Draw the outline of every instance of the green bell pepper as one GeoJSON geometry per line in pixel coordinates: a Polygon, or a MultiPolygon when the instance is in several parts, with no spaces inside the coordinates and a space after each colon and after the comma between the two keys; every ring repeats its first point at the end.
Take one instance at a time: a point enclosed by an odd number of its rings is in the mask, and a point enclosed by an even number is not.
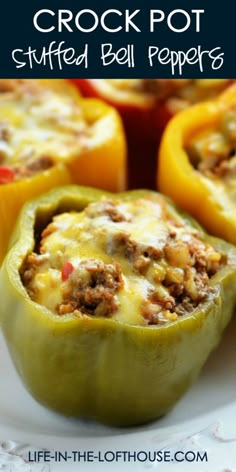
{"type": "MultiPolygon", "coordinates": [[[[0,316],[2,328],[11,355],[17,370],[26,386],[36,400],[48,407],[65,415],[92,418],[109,424],[120,425],[132,425],[144,423],[159,417],[169,411],[196,378],[209,355],[219,342],[223,331],[230,320],[236,300],[235,286],[236,278],[236,251],[234,247],[225,242],[207,235],[191,218],[180,212],[167,198],[150,191],[132,191],[115,195],[90,188],[70,186],[57,189],[25,205],[19,219],[12,241],[12,247],[5,259],[0,272],[0,316]],[[61,316],[53,312],[31,299],[22,281],[22,268],[28,254],[35,250],[35,244],[42,230],[51,220],[53,215],[72,210],[81,211],[90,203],[99,200],[102,195],[114,200],[118,199],[126,202],[142,198],[161,199],[165,204],[169,217],[197,229],[203,241],[227,256],[227,261],[210,279],[211,295],[201,302],[192,313],[188,313],[164,324],[134,324],[118,320],[111,316],[76,316],[72,313],[61,316]]],[[[132,293],[127,301],[131,313],[134,309],[132,305],[132,293]]]]}

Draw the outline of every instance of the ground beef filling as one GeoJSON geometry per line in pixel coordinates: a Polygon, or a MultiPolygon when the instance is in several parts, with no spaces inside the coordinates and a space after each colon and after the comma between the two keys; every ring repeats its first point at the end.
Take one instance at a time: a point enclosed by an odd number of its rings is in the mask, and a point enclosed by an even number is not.
{"type": "Polygon", "coordinates": [[[92,259],[87,261],[83,261],[74,273],[69,284],[64,292],[63,303],[58,306],[58,314],[64,314],[78,311],[81,313],[100,316],[109,316],[117,310],[118,304],[115,295],[123,285],[120,263],[109,264],[105,264],[101,261],[97,261],[92,259]]]}
{"type": "Polygon", "coordinates": [[[227,262],[225,254],[221,253],[202,240],[198,231],[182,220],[175,220],[168,212],[164,203],[159,200],[154,201],[143,198],[131,201],[122,201],[103,198],[100,202],[91,204],[82,212],[57,215],[42,233],[38,251],[28,255],[21,270],[22,280],[31,298],[36,301],[41,301],[45,288],[56,294],[43,299],[47,306],[60,316],[73,313],[78,316],[116,317],[119,321],[119,313],[126,310],[129,318],[129,310],[137,309],[137,324],[155,325],[173,321],[193,311],[215,293],[209,281],[227,262]],[[90,257],[85,257],[86,250],[90,257]]]}
{"type": "Polygon", "coordinates": [[[217,177],[222,178],[236,175],[236,107],[234,106],[222,117],[217,128],[212,130],[211,129],[198,134],[194,138],[187,147],[186,149],[195,168],[204,175],[211,178],[217,177]]]}
{"type": "Polygon", "coordinates": [[[165,100],[181,91],[185,87],[190,85],[194,83],[194,80],[188,79],[142,79],[141,84],[142,91],[145,93],[154,94],[158,99],[165,100]]]}
{"type": "Polygon", "coordinates": [[[38,159],[36,160],[32,159],[29,159],[29,161],[23,165],[17,165],[12,167],[12,169],[14,176],[14,181],[17,181],[27,177],[33,176],[33,175],[48,169],[52,167],[54,163],[53,159],[49,156],[44,155],[36,158],[38,159]]]}

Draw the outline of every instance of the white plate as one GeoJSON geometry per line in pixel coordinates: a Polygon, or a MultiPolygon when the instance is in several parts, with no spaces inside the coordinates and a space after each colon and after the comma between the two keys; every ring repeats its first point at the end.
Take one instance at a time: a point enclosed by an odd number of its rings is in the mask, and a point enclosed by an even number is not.
{"type": "MultiPolygon", "coordinates": [[[[87,471],[101,471],[120,470],[124,472],[143,470],[185,472],[195,471],[202,472],[236,472],[236,318],[228,328],[221,344],[211,356],[198,381],[177,405],[170,414],[160,420],[145,426],[126,429],[111,428],[91,422],[71,420],[52,413],[35,402],[22,385],[13,367],[3,340],[0,335],[0,375],[1,379],[0,402],[0,470],[12,472],[87,471]],[[73,458],[59,462],[52,458],[49,462],[27,463],[28,458],[34,458],[33,453],[46,448],[52,456],[58,451],[70,455],[71,451],[92,451],[91,462],[74,462],[73,458]],[[124,451],[131,453],[161,451],[167,453],[168,462],[159,462],[124,460],[124,451]],[[168,453],[172,459],[176,451],[194,451],[187,456],[190,460],[194,454],[207,452],[207,462],[183,462],[169,461],[168,453]],[[105,458],[112,459],[111,452],[105,456],[106,451],[122,451],[123,456],[116,462],[100,462],[94,458],[100,450],[100,460],[105,458]]],[[[137,456],[143,461],[146,455],[137,456]]],[[[179,459],[185,456],[179,455],[179,459]]]]}

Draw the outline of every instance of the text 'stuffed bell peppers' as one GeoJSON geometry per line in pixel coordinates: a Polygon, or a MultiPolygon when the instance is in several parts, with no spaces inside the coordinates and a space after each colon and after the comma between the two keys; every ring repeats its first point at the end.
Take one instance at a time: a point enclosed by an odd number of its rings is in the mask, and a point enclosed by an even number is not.
{"type": "Polygon", "coordinates": [[[24,202],[57,186],[70,183],[79,183],[115,191],[124,190],[126,177],[126,145],[121,121],[116,110],[97,99],[85,99],[80,96],[77,89],[65,80],[2,80],[0,82],[0,219],[1,223],[0,242],[0,264],[6,251],[8,239],[19,210],[24,202]]]}
{"type": "Polygon", "coordinates": [[[128,147],[128,172],[129,188],[156,188],[155,176],[156,170],[156,155],[162,133],[170,118],[179,111],[193,103],[199,102],[215,96],[228,86],[231,81],[227,79],[203,80],[163,79],[124,79],[126,80],[114,79],[109,80],[101,79],[71,79],[73,83],[77,84],[80,90],[85,96],[101,98],[118,110],[122,118],[126,132],[128,147]]]}
{"type": "Polygon", "coordinates": [[[209,236],[189,217],[180,213],[166,198],[153,192],[135,191],[115,195],[88,188],[71,186],[55,190],[26,205],[21,214],[12,241],[12,247],[5,259],[0,272],[1,324],[14,363],[27,388],[40,403],[66,415],[87,417],[111,424],[128,425],[144,423],[165,414],[194,381],[211,351],[216,347],[231,316],[235,302],[236,262],[236,250],[229,244],[209,236]],[[70,301],[56,306],[55,311],[32,299],[31,295],[40,296],[38,291],[26,290],[25,283],[32,282],[32,271],[27,263],[34,259],[35,263],[32,268],[39,276],[41,288],[51,277],[55,277],[45,301],[53,304],[62,286],[67,287],[66,294],[68,298],[70,284],[76,284],[76,291],[70,301]],[[39,236],[43,229],[44,243],[56,248],[53,269],[44,271],[42,266],[48,263],[48,252],[39,253],[39,236]],[[210,272],[208,290],[204,292],[205,266],[201,266],[203,246],[209,256],[210,272]],[[77,218],[75,211],[79,212],[78,223],[73,225],[74,244],[65,244],[70,232],[66,220],[68,210],[71,219],[77,218]],[[64,260],[60,248],[60,238],[56,236],[56,228],[63,232],[63,248],[75,257],[64,260]],[[178,299],[182,298],[182,305],[174,309],[173,291],[180,281],[181,285],[178,291],[178,299]],[[189,266],[194,263],[189,251],[198,248],[198,236],[201,240],[194,270],[189,266]],[[198,291],[190,274],[196,274],[200,273],[198,291]],[[134,223],[144,211],[145,220],[136,227],[134,223]],[[142,304],[142,313],[139,308],[142,298],[148,296],[151,300],[142,304]],[[166,282],[162,285],[157,283],[153,293],[153,279],[166,282]],[[184,239],[183,230],[187,226],[190,237],[184,239]],[[164,256],[170,262],[162,264],[164,256]],[[102,253],[104,257],[101,263],[98,259],[102,253]],[[48,227],[54,215],[58,215],[48,227]],[[83,227],[83,219],[89,224],[83,227]],[[84,247],[90,248],[85,255],[84,247]],[[131,224],[131,233],[126,232],[131,224]],[[166,237],[166,245],[161,247],[166,237]],[[166,219],[163,227],[162,217],[166,219]],[[177,244],[174,250],[175,236],[177,244]]]}
{"type": "Polygon", "coordinates": [[[182,112],[171,120],[163,136],[158,159],[158,170],[157,181],[159,190],[171,197],[177,204],[190,213],[212,234],[223,238],[235,244],[236,240],[236,205],[235,201],[236,187],[236,168],[235,164],[236,126],[236,86],[232,84],[218,99],[197,105],[182,112]]]}

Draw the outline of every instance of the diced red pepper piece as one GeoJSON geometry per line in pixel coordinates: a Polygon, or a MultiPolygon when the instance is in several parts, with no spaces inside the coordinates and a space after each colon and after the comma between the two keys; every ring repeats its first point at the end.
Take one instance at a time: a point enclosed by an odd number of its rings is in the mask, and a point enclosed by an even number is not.
{"type": "Polygon", "coordinates": [[[0,166],[0,184],[4,184],[11,183],[14,179],[14,173],[12,169],[10,167],[6,166],[0,166]]]}
{"type": "Polygon", "coordinates": [[[65,263],[63,267],[62,266],[61,275],[62,281],[66,281],[69,277],[70,275],[73,271],[74,270],[74,266],[68,261],[66,262],[65,263]]]}

